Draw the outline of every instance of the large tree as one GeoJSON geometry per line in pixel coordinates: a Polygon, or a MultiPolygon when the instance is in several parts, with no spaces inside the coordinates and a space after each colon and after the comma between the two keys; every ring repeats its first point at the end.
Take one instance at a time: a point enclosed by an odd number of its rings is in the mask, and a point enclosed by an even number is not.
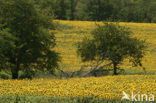
{"type": "Polygon", "coordinates": [[[0,3],[0,57],[1,55],[0,62],[0,68],[3,69],[7,69],[11,71],[13,80],[18,78],[18,73],[20,70],[25,72],[26,73],[31,76],[31,73],[36,70],[48,70],[52,72],[58,65],[59,58],[58,53],[57,53],[52,49],[55,45],[55,39],[54,34],[50,32],[50,29],[54,29],[51,21],[51,17],[50,17],[45,13],[39,12],[39,9],[35,8],[34,3],[28,0],[1,0],[0,3]]]}
{"type": "Polygon", "coordinates": [[[97,63],[95,67],[97,68],[98,66],[102,67],[104,67],[100,65],[103,64],[105,60],[108,61],[110,61],[113,65],[114,75],[118,74],[117,73],[117,70],[119,65],[124,59],[129,58],[130,62],[131,62],[135,65],[133,66],[142,66],[141,61],[145,53],[145,47],[146,49],[145,42],[140,40],[139,40],[136,38],[132,38],[131,36],[132,32],[127,28],[123,26],[118,25],[120,24],[108,23],[107,22],[102,25],[98,25],[96,29],[94,30],[93,31],[91,37],[88,38],[86,37],[79,43],[78,48],[78,52],[84,62],[87,61],[96,61],[97,63]]]}

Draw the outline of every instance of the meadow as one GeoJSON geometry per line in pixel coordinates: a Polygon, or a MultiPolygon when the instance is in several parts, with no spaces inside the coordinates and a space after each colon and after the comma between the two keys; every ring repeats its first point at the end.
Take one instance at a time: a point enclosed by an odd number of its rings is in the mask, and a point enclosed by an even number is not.
{"type": "MultiPolygon", "coordinates": [[[[50,78],[44,79],[22,80],[0,80],[0,95],[6,96],[11,95],[15,96],[19,95],[30,96],[35,96],[50,97],[54,96],[63,98],[64,97],[70,98],[74,97],[78,98],[87,97],[92,97],[98,99],[104,99],[108,100],[119,99],[119,100],[123,97],[122,90],[130,94],[133,90],[137,94],[138,92],[142,93],[151,94],[156,94],[156,56],[156,24],[148,23],[120,23],[120,25],[124,25],[128,27],[133,31],[133,35],[139,39],[145,39],[148,45],[147,53],[143,60],[143,65],[146,69],[146,73],[142,68],[137,67],[133,68],[127,60],[124,61],[121,66],[125,71],[124,75],[113,76],[109,75],[109,76],[98,77],[78,78],[62,79],[50,78]]],[[[56,44],[55,50],[59,52],[61,56],[62,61],[60,64],[60,69],[69,72],[81,69],[81,65],[87,64],[89,63],[82,63],[81,58],[77,56],[76,47],[76,43],[82,40],[83,36],[90,36],[90,32],[96,27],[96,24],[102,24],[102,22],[98,22],[80,21],[72,21],[54,20],[58,25],[58,29],[54,31],[56,38],[56,44]]]]}

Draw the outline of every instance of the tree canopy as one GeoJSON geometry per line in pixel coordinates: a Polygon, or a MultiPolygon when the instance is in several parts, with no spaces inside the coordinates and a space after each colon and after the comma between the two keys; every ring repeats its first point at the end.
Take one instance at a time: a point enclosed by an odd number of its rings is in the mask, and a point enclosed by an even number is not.
{"type": "Polygon", "coordinates": [[[31,72],[32,73],[36,71],[34,70],[48,70],[52,72],[58,65],[59,58],[58,53],[57,53],[51,48],[54,48],[55,44],[55,39],[54,34],[50,32],[50,29],[54,29],[51,21],[51,16],[45,15],[47,14],[41,12],[34,6],[34,2],[32,2],[29,0],[1,0],[0,3],[0,58],[0,65],[1,69],[5,69],[6,68],[10,70],[12,74],[12,79],[17,79],[18,77],[18,73],[20,70],[25,72],[28,76],[32,76],[31,72]]]}
{"type": "Polygon", "coordinates": [[[125,26],[121,26],[118,24],[110,23],[106,22],[102,25],[97,25],[97,28],[91,33],[93,37],[89,38],[85,37],[82,41],[83,42],[79,42],[78,47],[78,53],[81,57],[83,62],[88,61],[95,61],[99,62],[96,64],[102,63],[106,60],[107,61],[111,61],[114,67],[114,72],[115,76],[117,74],[118,64],[122,63],[123,60],[127,58],[129,58],[129,61],[133,63],[135,67],[136,66],[142,66],[142,65],[141,61],[145,53],[146,46],[144,41],[140,40],[139,40],[136,38],[132,38],[131,36],[132,32],[127,28],[125,26]]]}

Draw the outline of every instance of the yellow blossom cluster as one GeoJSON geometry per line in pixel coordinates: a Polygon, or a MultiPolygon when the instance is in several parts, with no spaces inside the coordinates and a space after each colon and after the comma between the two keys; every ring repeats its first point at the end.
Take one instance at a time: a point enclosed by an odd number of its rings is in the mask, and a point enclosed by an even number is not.
{"type": "Polygon", "coordinates": [[[5,95],[20,95],[39,96],[50,96],[69,97],[82,97],[91,96],[96,98],[115,99],[119,99],[123,96],[122,92],[124,91],[129,94],[133,91],[136,95],[138,93],[142,94],[146,94],[148,95],[152,94],[156,95],[156,76],[154,75],[147,76],[143,75],[123,75],[121,76],[114,76],[96,77],[82,78],[62,79],[63,80],[55,79],[43,79],[23,80],[0,80],[0,94],[5,95]]]}

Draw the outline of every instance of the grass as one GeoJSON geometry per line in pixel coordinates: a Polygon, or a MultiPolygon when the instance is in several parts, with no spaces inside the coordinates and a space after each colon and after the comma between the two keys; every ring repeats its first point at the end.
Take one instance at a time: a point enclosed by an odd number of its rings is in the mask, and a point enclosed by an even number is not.
{"type": "MultiPolygon", "coordinates": [[[[55,97],[51,97],[35,96],[18,96],[20,95],[14,96],[8,95],[6,96],[0,95],[0,103],[145,103],[145,102],[133,102],[125,100],[122,101],[117,99],[112,100],[100,99],[100,100],[92,98],[92,97],[76,98],[72,97],[70,98],[63,97],[65,98],[55,97]]],[[[147,101],[146,103],[149,103],[147,101]]],[[[152,103],[151,101],[150,103],[152,103]]]]}

